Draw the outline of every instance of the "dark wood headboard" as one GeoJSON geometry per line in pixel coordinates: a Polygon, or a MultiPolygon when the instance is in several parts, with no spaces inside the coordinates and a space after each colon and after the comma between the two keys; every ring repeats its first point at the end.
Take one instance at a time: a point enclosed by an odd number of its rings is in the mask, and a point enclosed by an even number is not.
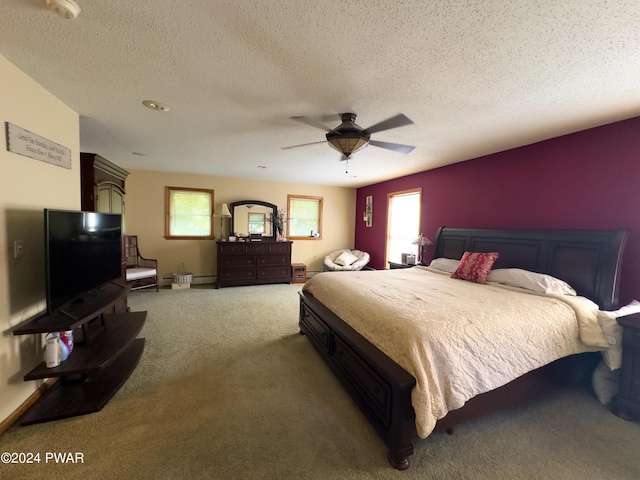
{"type": "Polygon", "coordinates": [[[451,228],[441,227],[437,233],[434,250],[434,258],[444,257],[454,259],[460,259],[465,251],[478,252],[498,252],[500,255],[493,268],[519,268],[535,272],[548,274],[565,281],[573,287],[578,294],[594,301],[604,310],[611,310],[618,307],[620,264],[628,231],[623,229],[595,231],[581,230],[524,230],[451,228]]]}

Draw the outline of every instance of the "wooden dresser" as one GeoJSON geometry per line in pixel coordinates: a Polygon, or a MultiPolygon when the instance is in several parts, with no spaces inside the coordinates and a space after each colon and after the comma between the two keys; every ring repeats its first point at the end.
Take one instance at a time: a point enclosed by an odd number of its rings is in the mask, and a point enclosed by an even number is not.
{"type": "Polygon", "coordinates": [[[217,276],[216,287],[255,285],[277,283],[291,283],[292,279],[291,254],[291,241],[282,242],[262,241],[260,242],[217,242],[217,276]]]}

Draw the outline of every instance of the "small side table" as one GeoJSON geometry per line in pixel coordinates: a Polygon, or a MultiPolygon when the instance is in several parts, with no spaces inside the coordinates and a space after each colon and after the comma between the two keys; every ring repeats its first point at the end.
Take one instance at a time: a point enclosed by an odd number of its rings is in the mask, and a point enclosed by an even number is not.
{"type": "Polygon", "coordinates": [[[410,268],[414,266],[415,265],[409,264],[394,262],[389,261],[388,263],[391,270],[392,269],[399,269],[410,268]]]}
{"type": "Polygon", "coordinates": [[[292,263],[292,283],[295,284],[306,283],[306,265],[302,263],[292,263]]]}
{"type": "Polygon", "coordinates": [[[640,313],[617,318],[618,323],[623,327],[623,338],[622,342],[623,348],[621,374],[618,394],[613,399],[612,408],[612,412],[623,419],[640,421],[640,313]]]}

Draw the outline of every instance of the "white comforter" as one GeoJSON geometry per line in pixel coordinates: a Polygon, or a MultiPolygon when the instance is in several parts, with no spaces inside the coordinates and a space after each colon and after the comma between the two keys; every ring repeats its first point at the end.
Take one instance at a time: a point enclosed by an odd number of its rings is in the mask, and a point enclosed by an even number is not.
{"type": "Polygon", "coordinates": [[[329,272],[318,274],[305,283],[305,289],[416,378],[417,384],[412,394],[412,401],[416,415],[416,425],[419,436],[425,438],[432,432],[437,420],[445,416],[448,411],[460,408],[470,398],[501,386],[529,371],[571,354],[596,350],[607,345],[597,321],[598,305],[583,297],[552,296],[527,293],[523,290],[496,284],[484,285],[455,279],[427,267],[416,267],[408,269],[352,272],[329,272]]]}

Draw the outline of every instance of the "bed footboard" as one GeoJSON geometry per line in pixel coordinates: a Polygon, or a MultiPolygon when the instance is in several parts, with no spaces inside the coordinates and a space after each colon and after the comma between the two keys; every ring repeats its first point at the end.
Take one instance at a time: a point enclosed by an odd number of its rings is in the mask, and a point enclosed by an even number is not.
{"type": "Polygon", "coordinates": [[[308,293],[300,292],[299,330],[305,334],[372,424],[389,449],[388,461],[396,469],[403,470],[409,468],[409,457],[414,451],[413,442],[418,439],[415,423],[415,413],[411,403],[411,393],[416,381],[413,377],[331,312],[308,293]]]}
{"type": "MultiPolygon", "coordinates": [[[[409,457],[413,454],[415,441],[419,439],[415,424],[415,414],[411,401],[411,392],[416,383],[414,377],[378,349],[308,293],[300,291],[300,308],[299,325],[301,333],[305,334],[358,405],[389,449],[388,460],[395,469],[404,470],[409,467],[409,457]]],[[[595,364],[599,361],[599,352],[573,355],[558,360],[528,373],[503,386],[472,398],[460,409],[451,411],[436,423],[434,431],[452,432],[454,427],[489,414],[510,408],[548,393],[560,387],[575,384],[588,383],[595,364]]]]}

